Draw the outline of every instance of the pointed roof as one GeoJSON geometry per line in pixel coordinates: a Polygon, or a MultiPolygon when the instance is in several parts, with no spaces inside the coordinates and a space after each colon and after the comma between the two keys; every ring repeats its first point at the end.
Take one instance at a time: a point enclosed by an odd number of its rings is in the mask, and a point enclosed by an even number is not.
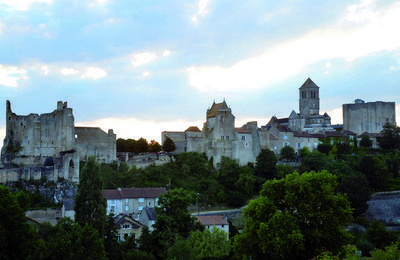
{"type": "Polygon", "coordinates": [[[191,126],[184,131],[186,132],[201,132],[201,130],[196,126],[191,126]]]}
{"type": "Polygon", "coordinates": [[[212,106],[207,112],[207,118],[211,118],[216,116],[217,111],[221,109],[226,110],[230,109],[229,108],[224,99],[224,101],[220,103],[216,103],[214,102],[212,106]]]}
{"type": "Polygon", "coordinates": [[[300,88],[300,89],[307,88],[320,88],[309,78],[307,78],[307,79],[300,88]]]}

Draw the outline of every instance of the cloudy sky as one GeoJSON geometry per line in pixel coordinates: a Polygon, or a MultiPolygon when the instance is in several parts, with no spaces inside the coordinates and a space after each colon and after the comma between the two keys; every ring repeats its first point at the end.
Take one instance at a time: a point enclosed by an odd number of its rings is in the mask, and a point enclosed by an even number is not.
{"type": "Polygon", "coordinates": [[[5,100],[10,100],[13,111],[19,115],[53,112],[58,100],[66,101],[73,108],[76,124],[82,126],[98,126],[105,130],[112,128],[120,138],[141,138],[160,140],[161,131],[181,131],[192,125],[202,127],[207,109],[215,101],[220,102],[225,99],[236,117],[237,127],[248,121],[258,121],[260,126],[266,124],[271,116],[286,117],[293,110],[298,111],[298,89],[309,76],[320,87],[321,113],[328,112],[332,118],[332,123],[342,123],[341,104],[352,103],[357,97],[367,101],[396,101],[397,122],[400,122],[400,1],[377,0],[296,0],[265,1],[261,0],[80,0],[0,0],[0,136],[5,134],[5,100]]]}

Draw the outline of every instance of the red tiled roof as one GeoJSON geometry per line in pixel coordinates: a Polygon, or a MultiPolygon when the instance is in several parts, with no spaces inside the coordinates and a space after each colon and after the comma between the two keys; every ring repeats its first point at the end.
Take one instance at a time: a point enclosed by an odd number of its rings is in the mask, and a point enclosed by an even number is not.
{"type": "Polygon", "coordinates": [[[157,198],[168,191],[164,188],[121,188],[123,189],[111,190],[103,190],[103,197],[107,199],[115,199],[134,198],[157,198]]]}
{"type": "Polygon", "coordinates": [[[229,224],[225,218],[226,217],[220,216],[197,216],[198,221],[202,224],[207,226],[208,225],[229,225],[229,224]]]}
{"type": "Polygon", "coordinates": [[[201,132],[201,130],[196,126],[191,126],[184,131],[187,132],[189,131],[192,132],[201,132]]]}
{"type": "Polygon", "coordinates": [[[242,128],[235,128],[235,131],[239,133],[246,133],[251,134],[251,130],[250,129],[242,128]]]}
{"type": "Polygon", "coordinates": [[[223,103],[214,103],[211,108],[208,114],[207,113],[207,118],[211,118],[216,116],[217,111],[222,104],[223,103]]]}

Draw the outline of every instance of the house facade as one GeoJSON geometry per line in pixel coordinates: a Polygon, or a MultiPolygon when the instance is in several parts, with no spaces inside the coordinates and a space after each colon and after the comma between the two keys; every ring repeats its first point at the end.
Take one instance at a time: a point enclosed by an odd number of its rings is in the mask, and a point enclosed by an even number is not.
{"type": "Polygon", "coordinates": [[[138,219],[139,214],[142,212],[145,207],[154,207],[158,205],[158,197],[168,192],[165,188],[119,188],[115,190],[103,190],[103,196],[107,201],[107,214],[114,213],[115,215],[122,214],[128,214],[132,215],[134,219],[138,219]]]}
{"type": "Polygon", "coordinates": [[[210,230],[214,227],[216,227],[228,233],[229,235],[229,224],[226,217],[218,215],[215,215],[211,216],[196,216],[198,222],[199,222],[203,225],[208,229],[210,230]]]}
{"type": "Polygon", "coordinates": [[[114,219],[116,227],[117,233],[117,240],[120,241],[125,241],[129,236],[133,236],[136,239],[140,237],[142,228],[144,225],[142,224],[138,221],[132,218],[132,216],[127,214],[118,214],[114,219]]]}

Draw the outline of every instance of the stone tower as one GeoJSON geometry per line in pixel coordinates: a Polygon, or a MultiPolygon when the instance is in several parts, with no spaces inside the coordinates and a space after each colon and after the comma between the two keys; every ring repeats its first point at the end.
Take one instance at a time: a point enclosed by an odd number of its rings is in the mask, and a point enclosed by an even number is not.
{"type": "Polygon", "coordinates": [[[309,78],[308,78],[299,89],[299,105],[300,115],[305,116],[303,117],[307,118],[311,115],[319,115],[319,107],[320,103],[319,94],[319,87],[309,78]]]}

